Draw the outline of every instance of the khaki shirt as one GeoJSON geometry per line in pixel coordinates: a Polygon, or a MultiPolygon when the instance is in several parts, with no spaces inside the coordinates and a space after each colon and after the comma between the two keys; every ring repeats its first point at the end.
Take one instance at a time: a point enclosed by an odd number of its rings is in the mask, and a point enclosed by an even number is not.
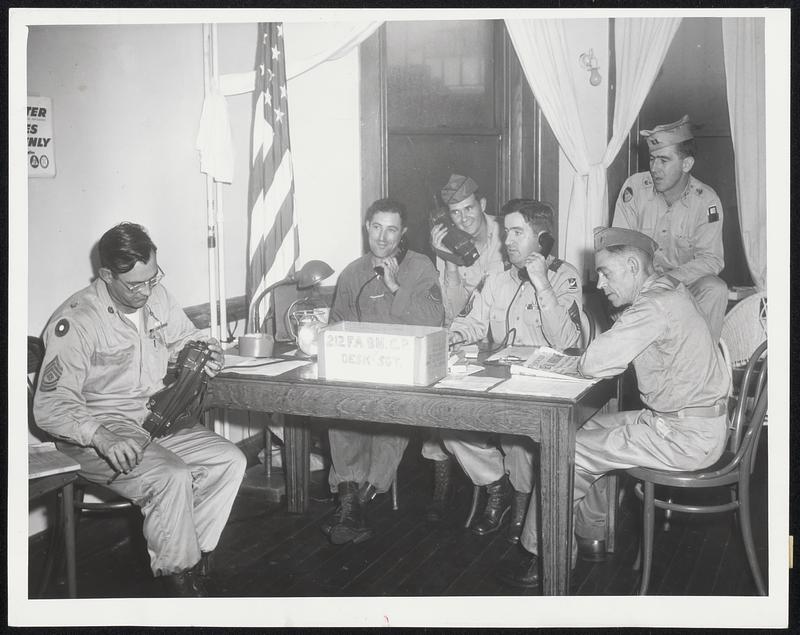
{"type": "Polygon", "coordinates": [[[107,422],[127,422],[140,427],[148,413],[146,403],[150,396],[162,388],[169,360],[175,359],[185,343],[201,335],[186,316],[182,309],[161,284],[153,288],[149,299],[142,312],[143,324],[140,332],[131,320],[137,317],[135,313],[128,316],[115,307],[102,280],[98,279],[89,286],[73,295],[57,309],[44,331],[45,353],[34,401],[34,416],[40,428],[57,438],[88,447],[98,427],[107,422]]]}
{"type": "Polygon", "coordinates": [[[508,329],[516,329],[514,344],[524,346],[545,345],[558,349],[573,347],[580,344],[580,310],[582,303],[582,288],[578,272],[571,264],[553,258],[548,269],[548,278],[552,287],[539,298],[531,282],[526,282],[519,290],[520,282],[517,268],[512,266],[509,270],[489,275],[481,291],[475,294],[472,310],[466,317],[458,317],[453,322],[449,330],[459,333],[468,344],[485,338],[490,328],[494,342],[500,343],[506,335],[506,313],[508,309],[508,329]]]}
{"type": "Polygon", "coordinates": [[[457,274],[447,273],[445,260],[437,256],[437,267],[443,295],[446,317],[446,326],[462,313],[468,314],[471,307],[471,298],[473,291],[484,283],[488,275],[504,271],[505,267],[501,224],[497,217],[484,214],[487,226],[487,247],[479,254],[479,258],[470,266],[457,266],[457,274]]]}
{"type": "Polygon", "coordinates": [[[707,407],[715,405],[729,394],[730,376],[719,348],[713,341],[706,322],[687,288],[669,275],[661,276],[655,274],[646,280],[637,298],[619,317],[609,330],[599,334],[589,346],[579,362],[580,371],[588,377],[610,377],[623,372],[633,361],[642,402],[652,410],[669,413],[690,407],[707,407]]]}
{"type": "Polygon", "coordinates": [[[680,199],[669,205],[661,194],[656,192],[649,172],[640,172],[629,177],[624,183],[616,204],[612,226],[637,230],[653,238],[658,244],[659,248],[654,257],[654,267],[658,273],[667,273],[687,285],[706,275],[717,275],[724,266],[724,254],[722,234],[723,212],[721,202],[713,189],[691,176],[680,199]]]}
{"type": "Polygon", "coordinates": [[[329,323],[358,320],[359,312],[362,322],[420,325],[425,326],[442,326],[444,315],[441,292],[433,264],[427,256],[409,250],[399,265],[396,278],[400,288],[393,295],[381,279],[376,278],[372,263],[372,255],[368,253],[348,265],[339,276],[330,315],[329,323]],[[358,299],[358,311],[355,305],[358,299]]]}

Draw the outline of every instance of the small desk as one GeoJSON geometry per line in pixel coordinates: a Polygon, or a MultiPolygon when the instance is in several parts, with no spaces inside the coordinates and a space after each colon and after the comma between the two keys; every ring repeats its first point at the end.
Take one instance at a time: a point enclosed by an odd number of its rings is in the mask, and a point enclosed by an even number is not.
{"type": "MultiPolygon", "coordinates": [[[[590,386],[574,399],[539,397],[438,388],[334,382],[316,378],[316,364],[293,369],[276,377],[243,376],[224,371],[209,383],[206,406],[287,414],[285,432],[287,492],[288,511],[303,513],[306,509],[308,498],[309,453],[309,429],[302,417],[312,417],[525,435],[540,444],[540,490],[542,513],[540,528],[543,574],[542,588],[545,595],[564,595],[568,593],[571,562],[572,511],[575,443],[575,431],[607,403],[614,394],[616,383],[612,380],[604,380],[590,386]]],[[[487,367],[486,373],[508,376],[506,367],[487,367]]]]}
{"type": "Polygon", "coordinates": [[[65,454],[61,453],[51,444],[44,444],[40,446],[29,446],[29,500],[33,500],[48,493],[55,491],[62,491],[61,512],[63,521],[65,556],[66,554],[67,592],[69,598],[76,598],[76,564],[75,531],[73,500],[73,488],[80,465],[65,454]]]}

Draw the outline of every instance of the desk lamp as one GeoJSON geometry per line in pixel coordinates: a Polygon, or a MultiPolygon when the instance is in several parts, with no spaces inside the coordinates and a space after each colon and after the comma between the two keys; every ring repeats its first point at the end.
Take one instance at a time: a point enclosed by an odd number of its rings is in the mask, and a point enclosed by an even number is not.
{"type": "Polygon", "coordinates": [[[247,325],[256,332],[249,332],[239,337],[239,355],[253,357],[268,357],[272,355],[274,343],[274,338],[269,333],[260,333],[256,329],[260,328],[260,320],[258,314],[258,305],[265,296],[279,286],[291,284],[295,284],[299,290],[314,286],[329,277],[335,271],[326,263],[319,260],[311,260],[302,267],[299,272],[292,274],[281,280],[269,286],[251,302],[247,325]]]}

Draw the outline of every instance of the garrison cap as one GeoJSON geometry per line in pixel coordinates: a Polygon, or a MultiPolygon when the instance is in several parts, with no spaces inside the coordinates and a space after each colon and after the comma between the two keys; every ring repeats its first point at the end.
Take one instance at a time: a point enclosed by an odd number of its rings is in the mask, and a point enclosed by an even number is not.
{"type": "Polygon", "coordinates": [[[614,227],[598,227],[594,229],[594,246],[596,253],[609,247],[625,245],[638,248],[647,253],[652,258],[658,247],[657,243],[650,237],[640,232],[630,229],[614,227]]]}
{"type": "Polygon", "coordinates": [[[646,138],[647,145],[649,150],[656,150],[676,144],[694,138],[691,129],[691,123],[688,115],[684,115],[680,120],[671,123],[659,125],[650,130],[641,130],[639,134],[646,138]]]}
{"type": "Polygon", "coordinates": [[[449,179],[448,183],[442,188],[441,193],[442,200],[446,204],[455,204],[464,200],[478,190],[478,185],[472,178],[456,174],[452,174],[449,179]]]}

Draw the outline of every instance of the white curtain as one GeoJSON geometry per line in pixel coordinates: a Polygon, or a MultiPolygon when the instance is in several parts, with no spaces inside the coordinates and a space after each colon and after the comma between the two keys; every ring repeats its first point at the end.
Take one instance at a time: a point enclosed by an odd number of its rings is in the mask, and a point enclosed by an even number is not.
{"type": "Polygon", "coordinates": [[[731,131],[735,157],[735,168],[740,226],[746,258],[754,284],[762,291],[766,291],[766,196],[765,83],[764,18],[722,18],[724,59],[727,82],[727,94],[731,131]]]}
{"type": "Polygon", "coordinates": [[[573,179],[568,209],[559,215],[560,254],[585,274],[592,266],[593,227],[609,224],[606,173],[607,168],[616,155],[647,94],[681,19],[618,19],[616,23],[617,71],[617,89],[612,138],[599,161],[593,161],[589,154],[587,141],[592,133],[605,135],[605,131],[584,131],[582,124],[586,114],[582,109],[587,107],[578,100],[572,80],[577,52],[568,50],[566,32],[568,20],[506,20],[506,26],[531,88],[560,145],[576,174],[573,179]]]}
{"type": "Polygon", "coordinates": [[[338,59],[344,56],[366,39],[381,25],[381,21],[368,22],[284,23],[286,58],[286,72],[288,81],[327,61],[338,59]]]}

